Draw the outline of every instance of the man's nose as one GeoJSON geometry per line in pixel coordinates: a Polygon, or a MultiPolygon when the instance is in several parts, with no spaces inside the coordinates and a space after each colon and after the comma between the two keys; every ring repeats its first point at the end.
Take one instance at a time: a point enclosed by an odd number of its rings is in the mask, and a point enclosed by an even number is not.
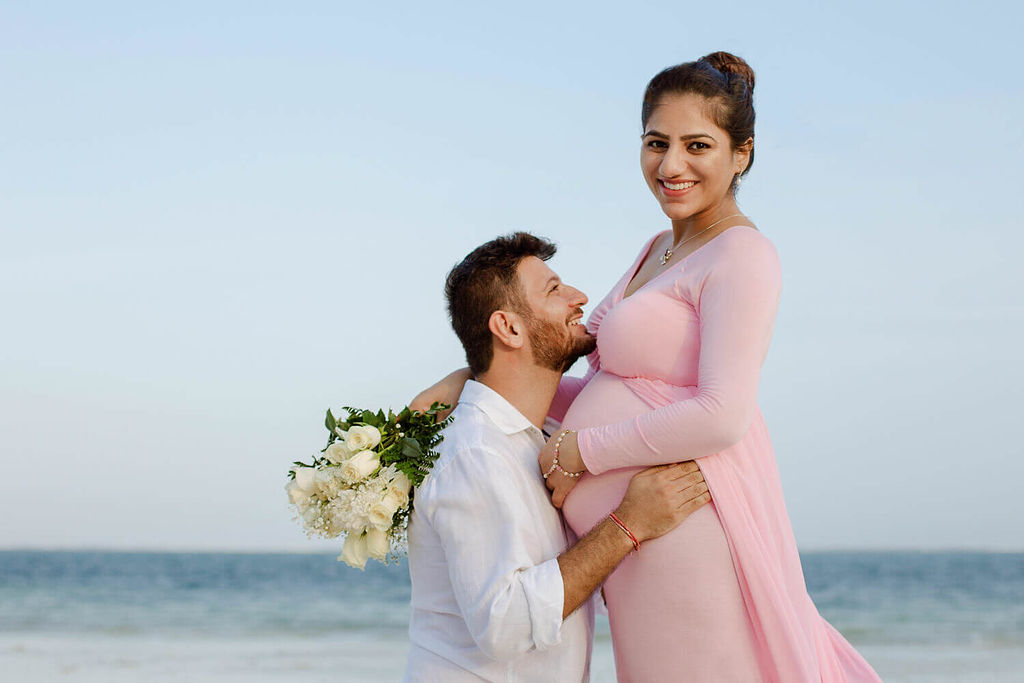
{"type": "Polygon", "coordinates": [[[569,303],[574,307],[581,307],[588,303],[588,298],[583,292],[570,286],[571,291],[571,295],[569,303]]]}

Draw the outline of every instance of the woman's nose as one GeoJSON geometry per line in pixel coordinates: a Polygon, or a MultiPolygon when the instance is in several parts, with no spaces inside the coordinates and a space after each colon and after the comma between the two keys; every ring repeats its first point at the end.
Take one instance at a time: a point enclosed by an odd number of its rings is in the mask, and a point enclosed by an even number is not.
{"type": "Polygon", "coordinates": [[[681,175],[686,167],[686,162],[684,152],[680,145],[672,145],[663,155],[659,168],[659,173],[662,178],[672,178],[681,175]]]}

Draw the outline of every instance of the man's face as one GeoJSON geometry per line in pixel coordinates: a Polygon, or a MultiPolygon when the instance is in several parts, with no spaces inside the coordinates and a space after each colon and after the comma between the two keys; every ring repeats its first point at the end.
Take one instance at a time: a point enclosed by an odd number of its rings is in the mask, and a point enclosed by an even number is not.
{"type": "Polygon", "coordinates": [[[562,282],[543,260],[533,256],[522,259],[517,269],[520,290],[526,309],[516,312],[523,317],[534,361],[537,365],[561,372],[567,371],[577,359],[592,352],[596,347],[596,338],[587,331],[582,319],[583,315],[582,307],[589,300],[582,292],[562,282]]]}

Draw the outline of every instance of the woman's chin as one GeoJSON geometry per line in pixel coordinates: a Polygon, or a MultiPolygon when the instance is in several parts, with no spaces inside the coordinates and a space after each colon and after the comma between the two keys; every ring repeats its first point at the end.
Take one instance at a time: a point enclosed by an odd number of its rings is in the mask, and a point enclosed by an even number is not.
{"type": "Polygon", "coordinates": [[[689,218],[698,212],[691,203],[662,203],[661,206],[664,214],[671,220],[681,220],[689,218]]]}

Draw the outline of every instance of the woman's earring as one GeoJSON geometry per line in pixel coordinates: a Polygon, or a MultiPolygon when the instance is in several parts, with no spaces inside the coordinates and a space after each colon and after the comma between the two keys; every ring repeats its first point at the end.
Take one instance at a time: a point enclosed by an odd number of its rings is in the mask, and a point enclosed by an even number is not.
{"type": "Polygon", "coordinates": [[[734,180],[734,189],[738,189],[740,187],[741,181],[742,179],[740,174],[736,174],[734,180]]]}

